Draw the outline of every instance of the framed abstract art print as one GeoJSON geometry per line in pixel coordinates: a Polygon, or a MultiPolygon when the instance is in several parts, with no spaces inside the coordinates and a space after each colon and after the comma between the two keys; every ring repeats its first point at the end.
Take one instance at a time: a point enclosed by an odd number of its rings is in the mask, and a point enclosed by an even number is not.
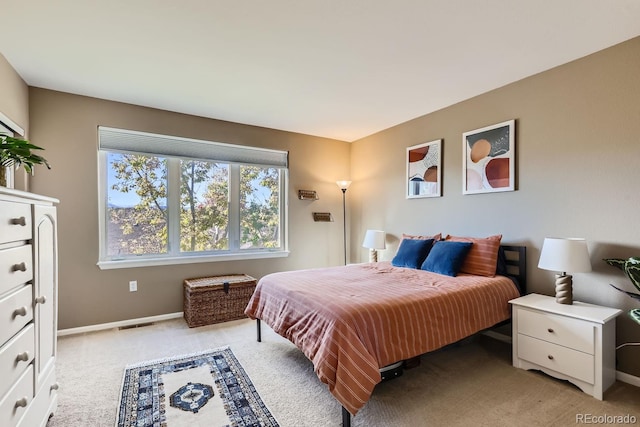
{"type": "Polygon", "coordinates": [[[511,191],[515,191],[515,120],[508,121],[463,133],[463,180],[463,194],[472,194],[511,191]]]}
{"type": "Polygon", "coordinates": [[[405,189],[407,198],[414,198],[437,197],[441,197],[441,163],[442,139],[437,140],[412,146],[406,149],[407,154],[406,159],[406,176],[405,189]]]}

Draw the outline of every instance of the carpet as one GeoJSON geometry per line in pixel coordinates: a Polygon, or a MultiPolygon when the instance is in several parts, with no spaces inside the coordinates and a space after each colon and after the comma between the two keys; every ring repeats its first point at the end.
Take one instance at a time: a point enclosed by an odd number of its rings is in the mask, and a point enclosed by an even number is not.
{"type": "Polygon", "coordinates": [[[194,426],[227,427],[278,427],[278,423],[263,402],[248,376],[229,347],[219,349],[202,351],[198,353],[144,362],[127,366],[123,377],[122,388],[116,423],[118,427],[142,426],[165,427],[194,426]]]}

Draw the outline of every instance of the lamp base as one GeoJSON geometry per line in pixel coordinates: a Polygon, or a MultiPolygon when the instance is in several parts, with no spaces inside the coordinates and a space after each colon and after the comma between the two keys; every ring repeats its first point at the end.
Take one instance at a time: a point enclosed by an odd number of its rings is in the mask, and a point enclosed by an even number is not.
{"type": "Polygon", "coordinates": [[[556,302],[560,304],[573,305],[572,282],[572,276],[570,275],[557,274],[556,277],[555,287],[556,297],[556,302]]]}
{"type": "Polygon", "coordinates": [[[378,262],[377,250],[375,249],[370,249],[369,256],[369,262],[378,262]]]}

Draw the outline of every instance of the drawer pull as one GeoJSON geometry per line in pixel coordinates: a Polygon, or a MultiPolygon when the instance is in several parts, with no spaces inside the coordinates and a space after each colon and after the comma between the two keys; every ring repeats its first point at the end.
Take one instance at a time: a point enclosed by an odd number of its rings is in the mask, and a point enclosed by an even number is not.
{"type": "Polygon", "coordinates": [[[547,356],[549,360],[553,360],[555,358],[551,355],[549,355],[547,356]]]}
{"type": "Polygon", "coordinates": [[[550,328],[549,328],[546,330],[550,333],[554,333],[554,329],[550,328]]]}
{"type": "Polygon", "coordinates": [[[35,298],[35,303],[38,304],[45,304],[46,302],[46,296],[42,295],[44,296],[42,296],[35,298]]]}
{"type": "Polygon", "coordinates": [[[27,269],[26,263],[25,262],[21,262],[23,263],[16,264],[12,266],[12,272],[20,271],[25,272],[27,269]]]}
{"type": "Polygon", "coordinates": [[[57,383],[55,383],[52,385],[51,385],[50,389],[53,390],[58,390],[59,388],[59,383],[55,382],[57,383]]]}
{"type": "Polygon", "coordinates": [[[22,216],[18,218],[12,218],[11,220],[11,224],[14,225],[27,226],[26,219],[24,216],[22,216]]]}
{"type": "Polygon", "coordinates": [[[17,361],[28,361],[29,359],[29,353],[26,351],[17,355],[16,360],[17,361]]]}
{"type": "Polygon", "coordinates": [[[16,409],[18,407],[26,407],[28,403],[27,397],[24,397],[16,401],[15,405],[16,409]]]}
{"type": "Polygon", "coordinates": [[[14,310],[14,317],[21,316],[26,316],[27,314],[27,308],[28,307],[24,306],[14,310]]]}

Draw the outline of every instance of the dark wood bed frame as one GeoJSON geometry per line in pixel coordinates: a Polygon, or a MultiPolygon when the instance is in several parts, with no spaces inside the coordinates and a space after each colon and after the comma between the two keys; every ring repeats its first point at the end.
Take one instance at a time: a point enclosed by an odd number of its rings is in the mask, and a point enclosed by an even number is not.
{"type": "MultiPolygon", "coordinates": [[[[504,253],[507,271],[508,275],[513,277],[516,279],[521,295],[526,295],[526,246],[508,245],[501,245],[501,248],[504,253]]],[[[351,427],[351,414],[342,406],[342,427],[351,427]]],[[[260,319],[256,319],[257,333],[257,341],[261,343],[261,323],[260,319]]],[[[508,320],[498,324],[497,326],[511,322],[508,320]]]]}

